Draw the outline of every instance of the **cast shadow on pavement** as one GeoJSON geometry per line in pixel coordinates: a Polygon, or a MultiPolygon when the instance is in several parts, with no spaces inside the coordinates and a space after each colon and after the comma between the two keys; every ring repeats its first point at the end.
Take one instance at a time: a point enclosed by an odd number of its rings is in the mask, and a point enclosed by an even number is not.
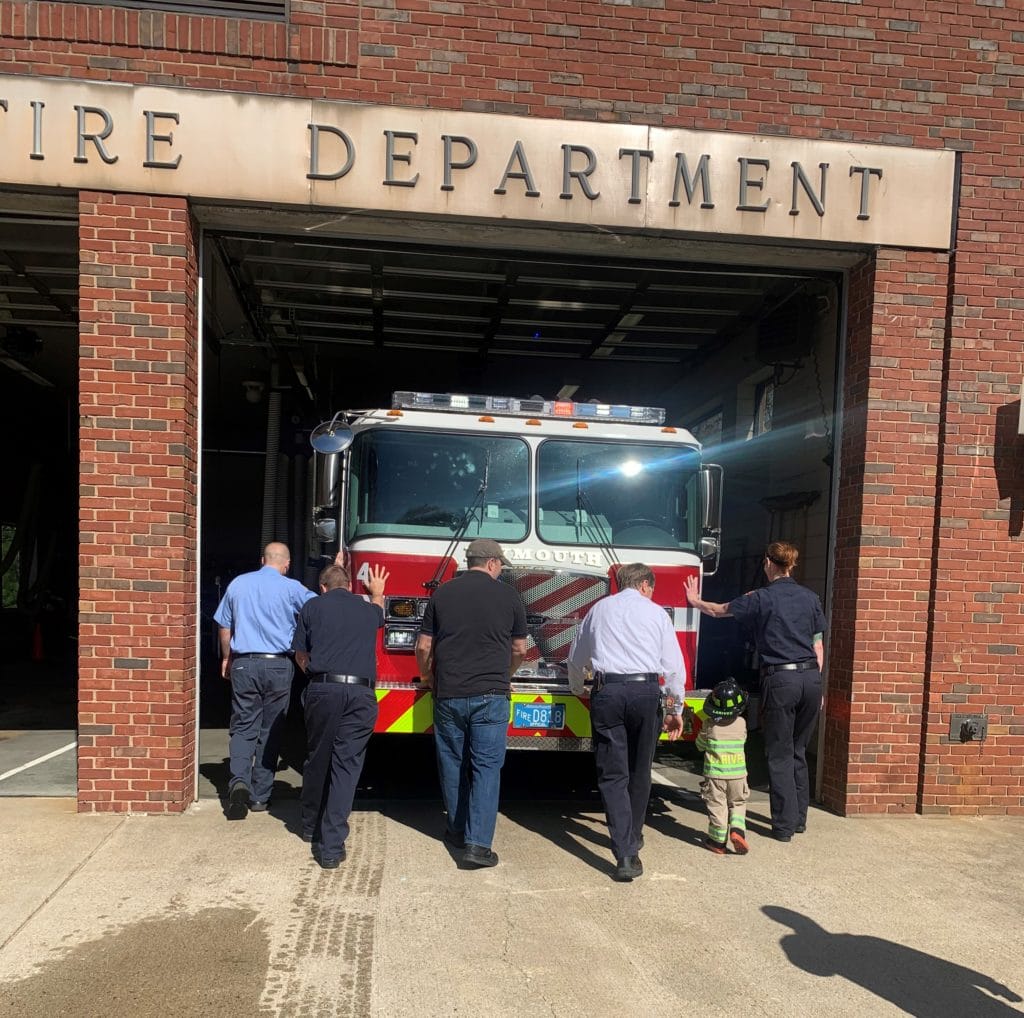
{"type": "Polygon", "coordinates": [[[655,786],[652,790],[644,828],[655,831],[669,839],[704,849],[704,828],[696,829],[682,822],[669,810],[669,804],[681,807],[694,812],[704,814],[704,805],[699,796],[681,789],[673,789],[662,786],[655,786]]]}
{"type": "Polygon", "coordinates": [[[830,932],[805,915],[780,906],[764,905],[761,911],[768,917],[793,931],[782,936],[779,943],[791,964],[811,974],[826,978],[839,976],[888,1001],[907,1014],[927,1018],[943,1015],[977,1018],[1005,1018],[1022,1012],[1001,1001],[1022,1002],[1022,996],[992,978],[968,968],[885,939],[872,936],[830,932]]]}
{"type": "MultiPolygon", "coordinates": [[[[297,834],[302,830],[298,815],[298,791],[290,782],[275,780],[273,785],[268,813],[284,822],[287,829],[297,834]]],[[[223,814],[227,818],[228,797],[230,782],[229,758],[223,758],[220,762],[208,761],[199,764],[199,773],[215,788],[223,814]]],[[[287,769],[287,765],[282,763],[277,770],[287,769]]]]}
{"type": "MultiPolygon", "coordinates": [[[[439,800],[381,800],[374,805],[385,817],[411,829],[437,842],[447,853],[455,869],[474,869],[477,867],[465,865],[462,849],[449,844],[444,838],[446,826],[446,815],[439,800]]],[[[494,847],[500,856],[501,846],[499,841],[494,847]]],[[[369,808],[370,803],[364,802],[360,805],[369,808]]]]}
{"type": "Polygon", "coordinates": [[[614,869],[614,860],[612,856],[610,842],[604,826],[604,815],[599,811],[595,813],[601,824],[601,830],[597,831],[582,819],[591,814],[575,810],[570,804],[546,803],[513,803],[502,806],[501,813],[517,825],[538,835],[546,841],[602,873],[610,875],[614,869]],[[600,855],[588,846],[600,849],[600,855]]]}
{"type": "Polygon", "coordinates": [[[210,761],[200,763],[198,768],[200,775],[212,785],[216,791],[223,814],[227,818],[227,805],[230,775],[228,758],[224,758],[221,762],[214,762],[210,761]]]}
{"type": "MultiPolygon", "coordinates": [[[[425,836],[448,848],[443,839],[445,828],[445,814],[439,798],[415,799],[383,798],[357,800],[356,809],[376,809],[384,816],[425,836]]],[[[449,849],[454,862],[457,856],[449,849]]]]}

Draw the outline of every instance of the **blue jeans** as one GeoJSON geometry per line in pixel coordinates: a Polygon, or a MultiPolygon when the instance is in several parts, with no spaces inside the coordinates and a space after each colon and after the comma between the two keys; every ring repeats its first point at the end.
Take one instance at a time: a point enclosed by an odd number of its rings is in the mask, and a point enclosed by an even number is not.
{"type": "Polygon", "coordinates": [[[487,694],[470,697],[434,699],[434,732],[440,784],[448,817],[448,828],[454,834],[463,836],[466,844],[490,848],[493,840],[499,801],[500,775],[506,752],[506,738],[509,719],[509,698],[507,694],[487,694]]]}
{"type": "Polygon", "coordinates": [[[230,768],[230,786],[243,783],[249,787],[252,801],[263,803],[270,798],[284,732],[294,668],[292,659],[284,658],[236,658],[231,663],[232,706],[229,746],[230,768]]]}

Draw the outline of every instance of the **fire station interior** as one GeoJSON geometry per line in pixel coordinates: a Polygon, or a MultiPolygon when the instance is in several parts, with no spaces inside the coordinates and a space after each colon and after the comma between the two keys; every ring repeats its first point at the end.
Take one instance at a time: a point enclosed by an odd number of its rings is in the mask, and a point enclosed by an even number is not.
{"type": "MultiPolygon", "coordinates": [[[[843,298],[843,270],[859,257],[831,251],[731,244],[609,231],[407,220],[356,213],[332,216],[216,207],[196,209],[202,232],[202,496],[200,586],[200,718],[204,738],[227,727],[230,696],[218,670],[214,609],[230,578],[257,565],[262,543],[277,538],[292,546],[293,574],[313,587],[319,566],[309,535],[310,429],[340,410],[389,406],[393,390],[553,397],[665,407],[668,423],[691,429],[725,473],[720,564],[705,581],[705,596],[722,601],[758,585],[765,542],[789,538],[802,549],[798,578],[827,599],[843,298]]],[[[2,490],[4,656],[15,663],[0,682],[0,745],[21,740],[26,751],[10,757],[15,767],[40,746],[23,740],[50,731],[53,750],[74,739],[76,698],[77,516],[77,222],[68,206],[33,195],[0,205],[0,367],[8,481],[2,490]]],[[[730,621],[702,623],[696,685],[707,687],[727,675],[752,683],[751,653],[730,621]]],[[[0,751],[0,794],[25,794],[23,773],[4,781],[8,767],[0,751]]]]}

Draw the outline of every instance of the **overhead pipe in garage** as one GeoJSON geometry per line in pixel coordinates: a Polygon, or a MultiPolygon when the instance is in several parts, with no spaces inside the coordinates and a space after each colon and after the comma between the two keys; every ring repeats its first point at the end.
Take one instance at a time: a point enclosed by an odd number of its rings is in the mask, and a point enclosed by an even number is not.
{"type": "Polygon", "coordinates": [[[271,383],[268,401],[262,517],[261,538],[261,549],[270,542],[279,539],[276,532],[279,477],[279,463],[282,398],[282,393],[277,386],[278,378],[277,364],[271,365],[271,383]]]}
{"type": "Polygon", "coordinates": [[[306,493],[307,485],[306,470],[307,462],[305,456],[296,454],[291,461],[292,483],[291,547],[293,564],[292,575],[305,583],[305,564],[308,555],[304,528],[305,518],[310,514],[306,512],[306,493]]]}
{"type": "Polygon", "coordinates": [[[291,471],[291,461],[287,453],[279,451],[278,460],[278,466],[274,499],[274,529],[278,540],[289,542],[291,538],[289,531],[289,487],[291,471]]]}

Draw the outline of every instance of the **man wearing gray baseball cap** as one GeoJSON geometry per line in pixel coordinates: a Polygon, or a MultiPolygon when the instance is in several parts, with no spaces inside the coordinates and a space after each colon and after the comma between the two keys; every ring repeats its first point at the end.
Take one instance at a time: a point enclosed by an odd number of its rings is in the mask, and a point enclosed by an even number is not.
{"type": "Polygon", "coordinates": [[[438,588],[427,605],[415,650],[422,683],[434,689],[434,732],[439,775],[447,816],[445,842],[460,854],[461,865],[471,868],[496,866],[499,857],[491,848],[496,824],[500,787],[500,773],[506,750],[511,677],[522,662],[527,648],[527,618],[516,589],[499,581],[503,566],[510,564],[495,540],[481,538],[470,542],[466,552],[467,570],[438,588]]]}

